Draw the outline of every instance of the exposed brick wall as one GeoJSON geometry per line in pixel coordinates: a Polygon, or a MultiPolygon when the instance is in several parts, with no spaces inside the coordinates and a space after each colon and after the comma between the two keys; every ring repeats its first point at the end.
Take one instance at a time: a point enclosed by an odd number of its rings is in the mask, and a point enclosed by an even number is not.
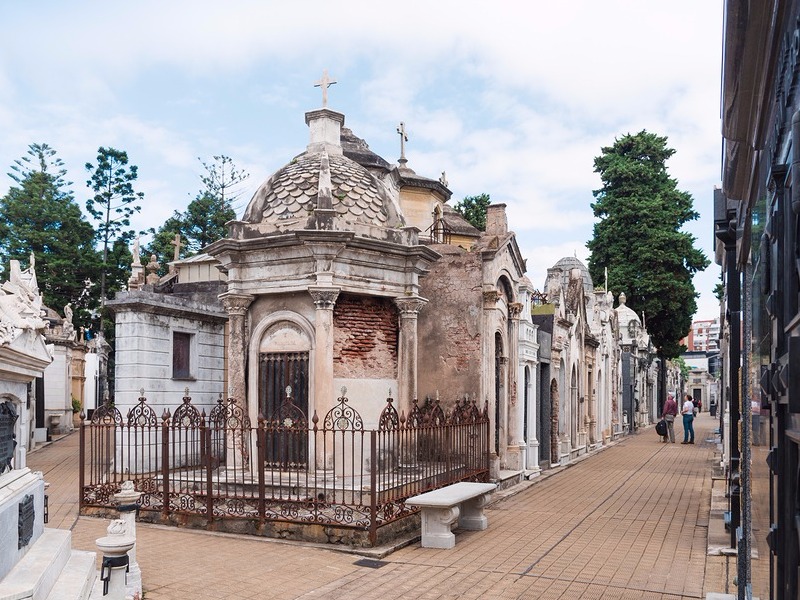
{"type": "Polygon", "coordinates": [[[342,378],[395,378],[397,374],[398,332],[398,316],[396,308],[390,299],[342,294],[336,300],[333,317],[334,325],[334,376],[342,378]]]}

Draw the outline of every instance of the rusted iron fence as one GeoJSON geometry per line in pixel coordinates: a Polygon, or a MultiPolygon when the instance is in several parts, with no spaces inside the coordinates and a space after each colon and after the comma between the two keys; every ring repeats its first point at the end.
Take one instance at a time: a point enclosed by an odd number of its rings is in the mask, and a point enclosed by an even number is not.
{"type": "Polygon", "coordinates": [[[80,500],[82,513],[115,506],[113,498],[125,480],[131,480],[142,495],[139,509],[147,520],[169,523],[200,522],[209,529],[217,529],[221,522],[245,519],[260,533],[269,522],[309,524],[356,529],[368,533],[368,542],[375,545],[378,529],[417,511],[404,503],[408,497],[458,481],[487,481],[489,473],[489,420],[486,406],[481,409],[466,399],[457,401],[452,411],[446,413],[436,401],[415,402],[409,415],[399,414],[388,397],[376,429],[366,429],[359,413],[351,407],[344,388],[334,407],[320,420],[315,412],[310,421],[292,401],[289,389],[280,409],[269,420],[261,416],[253,424],[235,399],[219,400],[209,414],[193,405],[187,391],[181,406],[158,417],[143,395],[125,417],[111,402],[97,409],[88,422],[82,418],[80,432],[80,500]]]}

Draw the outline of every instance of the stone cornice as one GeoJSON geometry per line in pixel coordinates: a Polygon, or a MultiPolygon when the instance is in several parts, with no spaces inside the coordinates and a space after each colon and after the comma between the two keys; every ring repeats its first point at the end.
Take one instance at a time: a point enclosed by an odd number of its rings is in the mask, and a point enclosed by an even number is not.
{"type": "Polygon", "coordinates": [[[136,291],[132,292],[118,292],[114,299],[107,301],[106,305],[113,313],[132,312],[140,312],[192,319],[215,323],[224,323],[227,319],[227,315],[220,311],[215,311],[188,299],[181,297],[174,297],[169,295],[150,292],[136,291]]]}

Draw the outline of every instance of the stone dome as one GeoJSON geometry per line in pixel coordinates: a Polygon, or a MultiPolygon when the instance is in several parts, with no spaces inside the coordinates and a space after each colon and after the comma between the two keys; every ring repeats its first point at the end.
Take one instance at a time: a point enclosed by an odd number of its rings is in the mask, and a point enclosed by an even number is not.
{"type": "Polygon", "coordinates": [[[571,271],[574,269],[579,269],[583,280],[584,293],[587,297],[594,293],[594,286],[588,268],[576,257],[570,256],[559,259],[552,268],[561,270],[562,274],[562,286],[566,289],[569,283],[571,271]]]}
{"type": "Polygon", "coordinates": [[[357,223],[387,227],[401,226],[402,224],[387,190],[368,170],[346,156],[319,152],[301,154],[271,176],[255,193],[244,214],[243,220],[251,223],[268,222],[280,228],[304,228],[308,218],[317,205],[320,194],[321,172],[325,156],[329,164],[331,204],[339,224],[338,230],[357,223]]]}
{"type": "Polygon", "coordinates": [[[345,231],[372,232],[405,226],[397,196],[385,183],[364,166],[345,155],[342,145],[341,130],[344,124],[344,115],[326,108],[305,113],[310,132],[310,141],[305,152],[277,171],[256,191],[243,216],[243,222],[262,225],[278,230],[319,229],[345,231]]]}

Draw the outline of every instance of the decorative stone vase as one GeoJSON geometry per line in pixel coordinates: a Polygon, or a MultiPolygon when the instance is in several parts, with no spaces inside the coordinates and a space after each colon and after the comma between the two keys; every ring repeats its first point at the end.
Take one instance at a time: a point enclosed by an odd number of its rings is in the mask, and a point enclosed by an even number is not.
{"type": "Polygon", "coordinates": [[[59,428],[61,420],[61,414],[51,414],[48,419],[51,431],[55,431],[59,428]]]}

